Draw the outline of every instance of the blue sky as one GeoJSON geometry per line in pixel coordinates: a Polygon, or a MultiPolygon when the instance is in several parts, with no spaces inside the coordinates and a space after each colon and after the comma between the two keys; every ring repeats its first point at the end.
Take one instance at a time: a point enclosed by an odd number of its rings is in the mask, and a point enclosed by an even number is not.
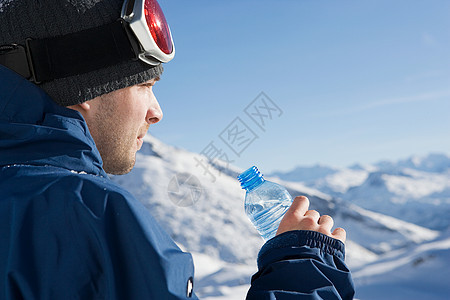
{"type": "Polygon", "coordinates": [[[199,1],[159,0],[170,24],[176,47],[175,59],[166,65],[162,79],[154,89],[164,113],[164,120],[150,128],[150,133],[164,142],[195,152],[213,153],[212,147],[234,164],[243,168],[256,165],[266,173],[278,170],[289,170],[299,165],[321,164],[342,167],[358,163],[371,163],[386,159],[391,160],[435,152],[450,153],[450,1],[382,0],[365,1],[261,0],[199,1]],[[262,91],[281,111],[267,110],[263,129],[244,112],[247,106],[253,107],[261,102],[260,98],[253,102],[262,91]],[[232,129],[243,133],[230,138],[232,129]],[[241,129],[247,127],[247,136],[241,129]]]}

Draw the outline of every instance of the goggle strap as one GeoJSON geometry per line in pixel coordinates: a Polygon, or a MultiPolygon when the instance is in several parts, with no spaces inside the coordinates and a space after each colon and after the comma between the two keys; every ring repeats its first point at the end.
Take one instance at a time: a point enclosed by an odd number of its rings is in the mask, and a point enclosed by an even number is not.
{"type": "MultiPolygon", "coordinates": [[[[127,25],[122,19],[115,22],[102,26],[78,32],[56,37],[38,40],[28,39],[26,43],[28,62],[30,70],[31,78],[27,78],[37,83],[46,82],[61,78],[82,74],[110,66],[118,64],[125,61],[138,59],[139,45],[127,29],[127,25]]],[[[8,67],[15,69],[10,63],[8,67]]],[[[23,67],[24,63],[16,64],[23,67]]]]}

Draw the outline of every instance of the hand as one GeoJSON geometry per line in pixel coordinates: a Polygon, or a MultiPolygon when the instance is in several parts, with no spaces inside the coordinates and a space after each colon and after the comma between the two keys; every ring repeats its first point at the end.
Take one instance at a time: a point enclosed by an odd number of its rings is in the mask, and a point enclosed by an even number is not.
{"type": "Polygon", "coordinates": [[[346,237],[346,231],[342,228],[336,228],[331,234],[331,230],[334,224],[332,217],[325,215],[321,216],[316,210],[308,210],[309,206],[309,198],[302,196],[300,196],[295,198],[292,204],[281,221],[278,229],[276,235],[289,231],[296,230],[310,230],[319,232],[331,237],[339,240],[345,243],[346,237]]]}

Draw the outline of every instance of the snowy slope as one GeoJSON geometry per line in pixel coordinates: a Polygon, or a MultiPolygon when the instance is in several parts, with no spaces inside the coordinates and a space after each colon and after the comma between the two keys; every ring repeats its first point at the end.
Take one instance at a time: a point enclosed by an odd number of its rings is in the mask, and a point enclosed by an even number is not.
{"type": "Polygon", "coordinates": [[[344,194],[340,196],[346,200],[368,209],[393,216],[400,219],[434,229],[442,230],[450,227],[450,218],[447,217],[450,213],[450,172],[441,174],[437,173],[431,173],[409,169],[402,169],[401,173],[388,173],[384,171],[372,172],[362,184],[356,187],[351,188],[344,194]]]}
{"type": "Polygon", "coordinates": [[[353,269],[353,276],[356,286],[358,287],[356,296],[361,299],[373,300],[377,299],[443,299],[449,299],[450,293],[450,235],[447,233],[437,240],[419,245],[398,250],[385,255],[376,261],[359,268],[353,269]]]}
{"type": "MultiPolygon", "coordinates": [[[[130,174],[112,177],[114,180],[132,192],[148,209],[182,248],[193,253],[196,266],[196,292],[205,299],[244,299],[251,277],[256,270],[256,256],[263,242],[245,215],[243,208],[244,191],[240,187],[236,177],[242,170],[216,162],[207,162],[205,157],[166,145],[152,137],[146,137],[143,148],[138,152],[136,166],[130,174]]],[[[351,268],[360,268],[373,264],[390,253],[421,245],[438,238],[439,232],[425,228],[378,213],[372,212],[353,204],[297,182],[290,182],[268,177],[269,180],[277,181],[286,186],[292,195],[306,195],[310,198],[312,208],[333,216],[336,224],[347,229],[349,240],[347,244],[347,261],[351,268]]]]}

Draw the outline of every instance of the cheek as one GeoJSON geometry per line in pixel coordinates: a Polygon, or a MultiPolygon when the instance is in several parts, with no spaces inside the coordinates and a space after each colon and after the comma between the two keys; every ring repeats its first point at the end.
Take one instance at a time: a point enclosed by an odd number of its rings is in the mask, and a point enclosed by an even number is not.
{"type": "Polygon", "coordinates": [[[147,88],[141,88],[136,91],[133,96],[132,101],[130,101],[130,105],[128,108],[130,113],[133,117],[135,122],[141,126],[144,123],[146,123],[147,112],[148,112],[151,102],[152,97],[154,97],[151,89],[147,88]]]}
{"type": "Polygon", "coordinates": [[[134,127],[138,124],[140,125],[145,121],[145,117],[146,111],[144,97],[141,92],[133,87],[128,90],[128,92],[122,98],[118,104],[118,107],[121,114],[121,118],[124,124],[127,124],[127,126],[134,127]]]}
{"type": "Polygon", "coordinates": [[[147,110],[145,106],[140,103],[139,103],[130,109],[129,120],[130,123],[135,124],[135,126],[138,126],[140,127],[144,124],[142,123],[146,123],[146,118],[147,110]]]}

